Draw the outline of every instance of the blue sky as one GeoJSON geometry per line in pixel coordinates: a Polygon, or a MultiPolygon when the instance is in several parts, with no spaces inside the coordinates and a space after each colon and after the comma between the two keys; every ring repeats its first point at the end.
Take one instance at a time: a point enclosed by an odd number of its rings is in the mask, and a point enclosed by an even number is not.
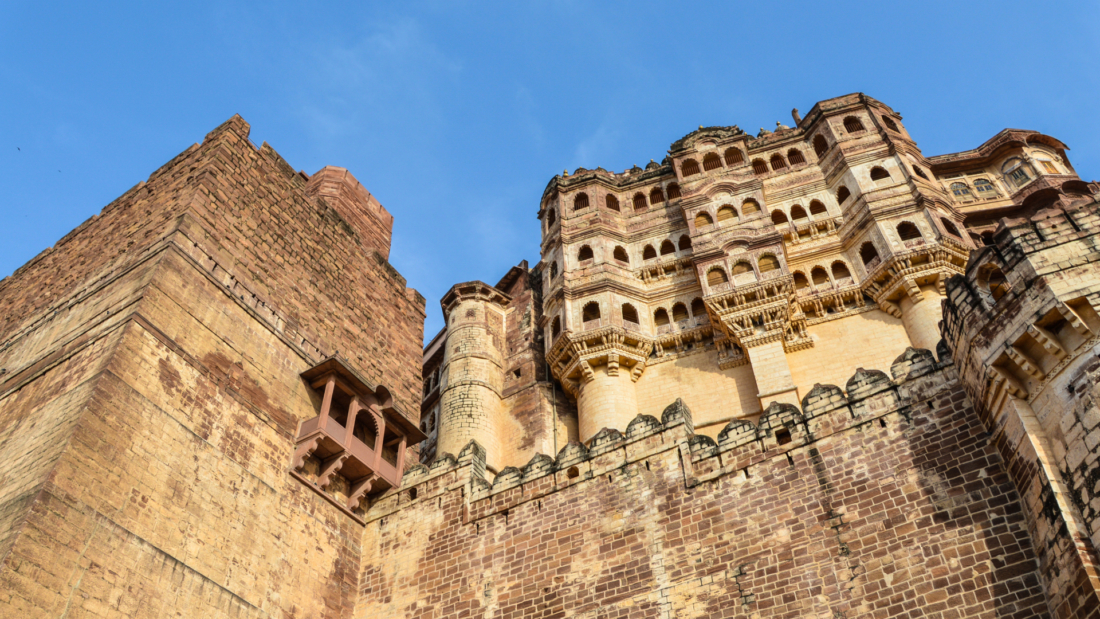
{"type": "Polygon", "coordinates": [[[251,123],[254,143],[269,142],[294,167],[311,173],[327,164],[346,167],[396,216],[391,262],[428,300],[427,338],[442,326],[438,299],[455,282],[477,279],[494,283],[519,260],[538,261],[538,201],[550,177],[566,168],[602,166],[613,171],[662,159],[670,143],[700,125],[739,125],[750,132],[789,120],[792,106],[806,111],[818,100],[860,90],[900,111],[926,156],[973,148],[1006,126],[1042,130],[1068,143],[1072,161],[1085,180],[1100,178],[1100,27],[1100,2],[738,3],[429,2],[314,4],[282,2],[86,3],[54,4],[8,0],[0,7],[0,276],[8,274],[236,112],[251,123]]]}

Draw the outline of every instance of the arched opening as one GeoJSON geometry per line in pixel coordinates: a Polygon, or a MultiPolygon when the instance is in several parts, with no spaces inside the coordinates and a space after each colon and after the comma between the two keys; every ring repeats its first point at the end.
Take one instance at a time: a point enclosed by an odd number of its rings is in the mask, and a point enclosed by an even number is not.
{"type": "Polygon", "coordinates": [[[599,305],[595,300],[585,304],[582,310],[582,320],[586,323],[595,320],[599,320],[601,317],[601,313],[599,305]]]}
{"type": "Polygon", "coordinates": [[[688,159],[681,165],[681,172],[683,177],[688,177],[700,173],[699,163],[693,159],[688,159]]]}
{"type": "Polygon", "coordinates": [[[702,317],[707,315],[704,302],[701,298],[696,297],[696,298],[692,300],[690,308],[692,316],[697,318],[702,317]]]}
{"type": "Polygon", "coordinates": [[[694,221],[696,229],[700,229],[707,226],[711,225],[713,221],[708,213],[704,212],[699,212],[696,216],[694,221]]]}
{"type": "Polygon", "coordinates": [[[997,195],[997,192],[993,184],[987,179],[982,178],[975,180],[974,185],[975,189],[979,197],[992,197],[997,195]]]}
{"type": "Polygon", "coordinates": [[[754,199],[750,198],[743,202],[741,210],[743,216],[747,217],[751,215],[759,213],[761,209],[758,203],[754,199]]]}
{"type": "Polygon", "coordinates": [[[704,156],[703,163],[703,167],[704,171],[708,171],[722,167],[722,163],[720,158],[717,154],[712,152],[704,156]]]}
{"type": "Polygon", "coordinates": [[[928,176],[926,174],[918,165],[912,164],[913,172],[918,176],[923,179],[928,180],[928,176]]]}
{"type": "Polygon", "coordinates": [[[836,197],[838,204],[842,204],[850,197],[851,193],[849,189],[846,186],[842,186],[837,190],[836,197]]]}
{"type": "Polygon", "coordinates": [[[729,147],[724,153],[725,162],[727,166],[744,163],[744,155],[740,150],[734,147],[729,147]]]}
{"type": "Polygon", "coordinates": [[[826,153],[828,149],[828,143],[826,139],[823,135],[818,134],[818,135],[814,137],[812,144],[816,155],[820,157],[826,153]]]}
{"type": "Polygon", "coordinates": [[[892,131],[900,133],[899,127],[894,120],[889,117],[885,115],[881,117],[886,128],[892,131]]]}
{"type": "Polygon", "coordinates": [[[675,253],[675,247],[671,240],[664,240],[660,246],[660,253],[662,256],[675,253]]]}
{"type": "Polygon", "coordinates": [[[780,265],[778,258],[769,254],[765,254],[758,259],[759,272],[763,274],[772,271],[779,269],[780,265]]]}
{"type": "Polygon", "coordinates": [[[807,219],[808,216],[804,208],[800,205],[794,205],[791,209],[791,219],[796,220],[807,219]]]}
{"type": "Polygon", "coordinates": [[[682,197],[679,185],[676,183],[672,183],[668,185],[667,190],[668,198],[669,200],[681,198],[682,197]]]}
{"type": "Polygon", "coordinates": [[[891,178],[889,173],[885,168],[876,166],[872,169],[870,173],[870,177],[872,181],[886,180],[891,178]]]}
{"type": "Polygon", "coordinates": [[[816,265],[811,272],[811,277],[815,287],[828,286],[830,282],[828,274],[824,268],[816,265]]]}
{"type": "Polygon", "coordinates": [[[560,335],[561,331],[561,321],[560,317],[555,317],[552,323],[552,339],[556,339],[560,335]]]}
{"type": "Polygon", "coordinates": [[[827,209],[823,203],[817,200],[813,200],[810,204],[810,215],[827,215],[827,209]]]}
{"type": "Polygon", "coordinates": [[[667,311],[663,308],[658,308],[654,313],[654,324],[659,327],[670,324],[670,320],[667,311]]]}
{"type": "Polygon", "coordinates": [[[860,119],[854,116],[849,116],[844,119],[843,123],[846,131],[849,133],[854,133],[861,132],[866,129],[860,119]]]}
{"type": "Polygon", "coordinates": [[[639,192],[634,195],[633,200],[633,207],[634,211],[644,211],[648,206],[645,195],[639,192]]]}
{"type": "Polygon", "coordinates": [[[802,272],[796,272],[793,274],[793,278],[796,290],[801,290],[805,289],[809,287],[809,282],[807,278],[802,272]]]}
{"type": "Polygon", "coordinates": [[[913,223],[907,222],[903,222],[898,224],[896,229],[899,236],[902,241],[918,240],[923,238],[918,228],[913,223]]]}
{"type": "Polygon", "coordinates": [[[574,210],[576,211],[584,209],[589,206],[589,198],[587,193],[582,192],[575,197],[574,202],[574,210]]]}
{"type": "Polygon", "coordinates": [[[838,261],[833,263],[831,267],[833,278],[834,280],[839,281],[847,278],[851,278],[851,274],[850,271],[845,263],[838,261]]]}
{"type": "Polygon", "coordinates": [[[991,246],[995,244],[993,233],[992,231],[985,231],[980,234],[980,238],[984,246],[991,246]]]}
{"type": "Polygon", "coordinates": [[[1063,183],[1061,188],[1064,193],[1074,195],[1081,195],[1090,196],[1092,193],[1088,183],[1078,180],[1071,180],[1063,183]]]}
{"type": "Polygon", "coordinates": [[[621,246],[616,246],[613,252],[614,259],[625,263],[629,263],[629,257],[626,250],[621,246]]]}
{"type": "Polygon", "coordinates": [[[979,272],[978,280],[979,286],[992,296],[995,302],[1005,295],[1010,289],[1006,278],[1002,270],[997,266],[993,264],[988,264],[983,266],[979,272]]]}
{"type": "Polygon", "coordinates": [[[643,251],[643,260],[647,260],[652,259],[657,257],[656,251],[652,245],[646,245],[643,251]]]}
{"type": "Polygon", "coordinates": [[[862,244],[859,251],[860,257],[864,265],[870,265],[880,257],[877,250],[872,242],[868,241],[862,244]]]}
{"type": "Polygon", "coordinates": [[[593,259],[594,255],[592,248],[586,245],[581,247],[578,253],[578,260],[582,262],[586,260],[589,260],[593,259]]]}
{"type": "Polygon", "coordinates": [[[557,277],[558,273],[558,265],[556,261],[551,263],[550,268],[550,277],[551,281],[557,277]]]}
{"type": "Polygon", "coordinates": [[[1031,178],[1025,165],[1022,159],[1018,158],[1011,158],[1002,167],[1002,173],[1010,179],[1017,187],[1021,187],[1031,180],[1031,178]]]}
{"type": "Polygon", "coordinates": [[[742,275],[746,274],[746,273],[755,275],[755,274],[750,263],[743,260],[736,263],[732,269],[732,273],[735,278],[742,275]]]}
{"type": "Polygon", "coordinates": [[[635,307],[628,303],[624,303],[621,308],[621,313],[623,321],[635,324],[639,324],[639,320],[637,311],[635,307]]]}
{"type": "Polygon", "coordinates": [[[616,211],[620,211],[620,204],[616,196],[608,194],[605,198],[605,205],[608,209],[616,211]]]}
{"type": "Polygon", "coordinates": [[[787,152],[787,158],[791,166],[807,163],[800,150],[793,148],[787,152]]]}
{"type": "Polygon", "coordinates": [[[687,307],[682,303],[677,303],[673,305],[672,312],[672,318],[673,322],[680,322],[689,318],[687,307]]]}
{"type": "Polygon", "coordinates": [[[664,202],[664,195],[660,187],[656,187],[651,190],[649,198],[651,205],[656,205],[660,204],[664,202]]]}
{"type": "Polygon", "coordinates": [[[961,235],[957,227],[949,220],[943,217],[941,217],[940,221],[947,232],[953,236],[961,238],[961,235]]]}
{"type": "Polygon", "coordinates": [[[717,212],[717,221],[719,222],[738,219],[737,210],[732,206],[727,204],[720,207],[717,212]]]}
{"type": "Polygon", "coordinates": [[[766,162],[762,159],[753,159],[752,165],[755,174],[760,175],[768,173],[768,167],[766,162]]]}
{"type": "Polygon", "coordinates": [[[707,282],[708,286],[715,286],[723,284],[729,281],[728,277],[723,269],[719,267],[716,267],[707,272],[707,282]]]}
{"type": "Polygon", "coordinates": [[[682,251],[691,249],[692,245],[690,237],[687,235],[682,235],[679,239],[678,244],[678,248],[682,251]]]}
{"type": "Polygon", "coordinates": [[[786,162],[781,154],[777,153],[771,156],[770,162],[772,170],[778,170],[786,168],[787,166],[786,162]]]}
{"type": "Polygon", "coordinates": [[[556,212],[554,209],[550,209],[547,214],[547,224],[548,228],[552,226],[556,223],[557,219],[556,212]]]}
{"type": "Polygon", "coordinates": [[[783,211],[779,210],[772,211],[771,218],[774,225],[778,225],[788,223],[788,219],[786,215],[783,211]]]}

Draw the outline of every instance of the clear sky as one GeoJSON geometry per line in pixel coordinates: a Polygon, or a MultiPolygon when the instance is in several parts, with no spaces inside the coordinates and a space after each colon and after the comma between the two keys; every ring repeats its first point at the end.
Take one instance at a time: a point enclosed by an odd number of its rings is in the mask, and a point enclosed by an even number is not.
{"type": "Polygon", "coordinates": [[[750,132],[790,120],[792,106],[806,112],[819,100],[861,90],[898,110],[926,156],[974,148],[1006,126],[1039,130],[1067,142],[1073,163],[1084,180],[1100,179],[1100,2],[629,2],[380,2],[318,3],[206,1],[53,3],[5,0],[0,9],[0,276],[7,275],[236,112],[251,124],[254,143],[268,142],[294,167],[311,173],[326,165],[346,166],[396,218],[391,262],[428,300],[427,339],[443,325],[438,299],[455,282],[480,279],[493,284],[518,261],[538,262],[538,201],[549,179],[566,168],[601,166],[616,171],[663,158],[670,143],[700,125],[738,125],[750,132]]]}

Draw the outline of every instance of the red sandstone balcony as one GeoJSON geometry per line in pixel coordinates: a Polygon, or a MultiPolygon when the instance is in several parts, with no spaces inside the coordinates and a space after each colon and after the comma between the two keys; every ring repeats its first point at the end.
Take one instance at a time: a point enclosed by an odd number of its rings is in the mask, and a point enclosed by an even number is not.
{"type": "Polygon", "coordinates": [[[340,505],[329,493],[321,492],[326,498],[353,513],[365,495],[399,486],[402,477],[406,447],[424,440],[425,436],[417,426],[394,408],[391,396],[384,386],[373,387],[338,358],[331,358],[301,374],[322,396],[320,415],[300,423],[293,465],[295,475],[323,491],[338,473],[349,482],[347,505],[340,505]],[[312,456],[318,463],[315,480],[306,478],[306,463],[312,456]]]}

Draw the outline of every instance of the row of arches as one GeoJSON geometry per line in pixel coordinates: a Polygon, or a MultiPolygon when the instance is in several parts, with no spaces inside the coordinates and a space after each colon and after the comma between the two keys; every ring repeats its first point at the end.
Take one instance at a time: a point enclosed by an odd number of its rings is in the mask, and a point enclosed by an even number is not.
{"type": "MultiPolygon", "coordinates": [[[[659,245],[659,255],[664,256],[676,253],[677,249],[682,252],[690,250],[692,246],[690,237],[686,234],[680,236],[676,243],[669,239],[662,241],[659,245]]],[[[612,251],[612,258],[618,261],[629,264],[630,258],[626,249],[620,245],[616,245],[612,251]]],[[[578,250],[577,258],[579,262],[583,262],[594,259],[594,252],[591,246],[585,245],[578,250]]],[[[658,257],[658,250],[651,244],[647,244],[644,248],[642,254],[642,260],[650,260],[658,257]]],[[[556,263],[551,264],[551,280],[556,274],[556,263]]]]}
{"type": "MultiPolygon", "coordinates": [[[[661,307],[653,311],[653,324],[658,327],[708,315],[702,298],[696,297],[688,304],[681,302],[677,302],[672,305],[671,310],[661,307]]],[[[582,309],[582,323],[588,323],[602,319],[602,311],[598,301],[593,300],[585,304],[582,309]]],[[[623,303],[620,308],[620,316],[623,322],[640,325],[639,314],[636,307],[630,303],[623,303]]],[[[554,325],[560,325],[560,319],[556,316],[554,325]]],[[[558,332],[552,326],[552,332],[556,336],[558,332]]],[[[555,327],[560,330],[560,326],[555,327]]]]}
{"type": "Polygon", "coordinates": [[[827,210],[824,204],[818,200],[813,200],[810,204],[809,214],[799,203],[791,207],[789,219],[787,213],[782,210],[778,209],[773,210],[771,215],[773,224],[777,225],[791,221],[809,220],[809,215],[828,215],[827,210]]]}
{"type": "Polygon", "coordinates": [[[819,265],[812,268],[809,277],[801,271],[794,271],[793,277],[796,290],[805,290],[831,287],[837,284],[846,285],[846,280],[852,280],[852,274],[846,263],[838,259],[831,264],[830,271],[819,265]]]}
{"type": "MultiPolygon", "coordinates": [[[[792,148],[788,150],[786,160],[781,152],[773,154],[770,159],[770,171],[777,171],[798,165],[808,163],[799,149],[792,148]]],[[[769,173],[769,163],[760,157],[752,161],[753,172],[757,175],[769,173]]]]}
{"type": "MultiPolygon", "coordinates": [[[[670,183],[665,190],[660,186],[653,187],[648,194],[648,200],[646,193],[640,191],[635,193],[631,199],[631,205],[635,211],[645,210],[648,206],[661,204],[667,201],[683,197],[677,183],[670,183]]],[[[579,192],[573,199],[573,212],[581,211],[591,206],[590,196],[585,192],[579,192]]],[[[621,208],[619,198],[612,194],[606,194],[604,206],[610,210],[620,212],[621,208]]],[[[549,215],[548,219],[553,223],[554,215],[549,215]]]]}
{"type": "MultiPolygon", "coordinates": [[[[753,198],[747,198],[742,203],[740,211],[731,204],[724,204],[719,207],[716,212],[717,222],[722,222],[730,220],[737,221],[744,218],[759,214],[761,210],[759,203],[753,198]]],[[[715,219],[706,211],[700,211],[696,216],[694,221],[696,229],[700,229],[715,223],[715,219]]]]}
{"type": "MultiPolygon", "coordinates": [[[[775,255],[766,252],[756,259],[756,267],[755,271],[751,261],[746,258],[738,260],[731,269],[730,273],[735,279],[739,276],[751,273],[755,279],[767,273],[780,269],[781,263],[775,255]]],[[[722,266],[714,266],[707,270],[706,279],[708,286],[716,286],[730,282],[730,276],[722,266]]]]}

